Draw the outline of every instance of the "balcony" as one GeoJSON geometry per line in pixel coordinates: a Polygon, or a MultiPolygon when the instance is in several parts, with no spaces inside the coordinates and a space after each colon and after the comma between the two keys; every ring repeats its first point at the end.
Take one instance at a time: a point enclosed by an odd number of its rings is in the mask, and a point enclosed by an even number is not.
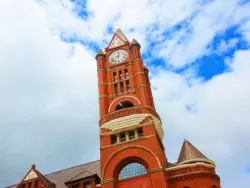
{"type": "Polygon", "coordinates": [[[113,112],[110,113],[100,119],[99,123],[102,125],[107,122],[111,121],[111,120],[123,117],[135,114],[151,114],[160,120],[160,118],[159,116],[154,109],[148,107],[136,106],[137,107],[133,107],[127,108],[113,112]]]}

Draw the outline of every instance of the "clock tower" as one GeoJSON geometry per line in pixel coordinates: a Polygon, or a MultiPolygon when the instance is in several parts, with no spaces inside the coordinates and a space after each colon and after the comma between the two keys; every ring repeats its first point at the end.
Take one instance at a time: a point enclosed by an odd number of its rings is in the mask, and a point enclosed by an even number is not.
{"type": "Polygon", "coordinates": [[[140,52],[140,45],[134,38],[131,43],[119,28],[117,29],[105,51],[100,50],[96,56],[97,63],[99,96],[100,114],[100,152],[101,174],[101,187],[106,188],[110,188],[117,187],[121,188],[130,187],[151,187],[156,188],[163,187],[167,187],[165,169],[167,166],[167,162],[162,141],[164,135],[160,118],[155,109],[148,73],[148,70],[144,64],[140,52]]]}

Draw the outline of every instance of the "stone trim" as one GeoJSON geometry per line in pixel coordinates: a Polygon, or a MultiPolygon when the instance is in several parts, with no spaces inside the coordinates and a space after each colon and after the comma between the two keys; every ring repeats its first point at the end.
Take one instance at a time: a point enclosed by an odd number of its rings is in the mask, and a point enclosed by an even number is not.
{"type": "Polygon", "coordinates": [[[216,167],[212,164],[208,164],[200,162],[196,162],[198,163],[188,164],[178,165],[173,167],[167,168],[165,168],[166,171],[170,171],[189,167],[203,166],[207,167],[211,167],[215,168],[216,167]]]}
{"type": "Polygon", "coordinates": [[[203,177],[208,177],[216,180],[220,182],[220,179],[218,175],[202,171],[197,171],[199,172],[193,172],[185,174],[175,176],[171,177],[168,177],[168,181],[170,184],[176,182],[183,181],[191,179],[195,179],[203,177]]]}
{"type": "Polygon", "coordinates": [[[148,172],[149,173],[159,172],[165,170],[162,168],[156,168],[154,169],[149,169],[148,172]]]}
{"type": "Polygon", "coordinates": [[[215,168],[215,163],[211,160],[207,159],[197,158],[198,159],[194,159],[186,160],[182,162],[178,163],[178,165],[183,165],[191,163],[198,162],[208,163],[214,166],[215,168]]]}
{"type": "Polygon", "coordinates": [[[132,114],[134,115],[125,116],[120,118],[114,119],[108,122],[103,124],[100,128],[103,128],[108,129],[112,131],[118,130],[130,127],[133,127],[137,125],[140,125],[140,122],[144,120],[146,118],[150,116],[153,120],[153,125],[154,125],[159,136],[162,141],[164,134],[164,133],[161,122],[160,120],[151,114],[132,114]],[[129,118],[129,122],[128,120],[129,118]]]}
{"type": "Polygon", "coordinates": [[[114,182],[114,178],[110,178],[112,179],[108,179],[101,181],[101,185],[109,183],[114,182]]]}

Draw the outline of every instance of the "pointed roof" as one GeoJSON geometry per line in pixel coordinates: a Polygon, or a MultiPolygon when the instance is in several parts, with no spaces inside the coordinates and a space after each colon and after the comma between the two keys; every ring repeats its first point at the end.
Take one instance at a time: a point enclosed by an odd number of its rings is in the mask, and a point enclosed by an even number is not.
{"type": "Polygon", "coordinates": [[[123,45],[128,42],[129,42],[127,38],[120,28],[118,28],[115,33],[114,33],[110,43],[109,42],[109,47],[107,48],[112,48],[117,47],[123,45]]]}
{"type": "Polygon", "coordinates": [[[124,42],[129,42],[127,38],[120,28],[117,28],[116,32],[114,33],[121,38],[124,42]]]}
{"type": "MultiPolygon", "coordinates": [[[[56,187],[54,186],[56,185],[49,180],[37,170],[34,164],[33,164],[31,168],[28,172],[24,177],[22,180],[19,185],[23,184],[22,183],[33,179],[40,178],[48,188],[56,187]]],[[[19,187],[18,185],[17,187],[19,187]]]]}
{"type": "MultiPolygon", "coordinates": [[[[53,182],[56,186],[56,188],[67,188],[67,185],[66,187],[65,182],[71,181],[76,179],[83,178],[83,176],[87,178],[89,174],[91,176],[96,174],[98,178],[99,176],[100,178],[100,162],[98,159],[97,161],[93,161],[83,164],[60,170],[43,176],[44,177],[51,182],[53,182]]],[[[7,187],[8,188],[18,188],[18,184],[14,184],[7,187]]],[[[25,177],[29,174],[30,170],[26,175],[25,177]]]]}
{"type": "Polygon", "coordinates": [[[194,146],[186,139],[185,139],[182,146],[180,154],[178,159],[177,164],[184,164],[198,162],[203,162],[207,163],[214,164],[214,162],[210,160],[194,146]]]}
{"type": "Polygon", "coordinates": [[[137,40],[135,39],[133,39],[131,43],[132,44],[139,44],[137,40]]]}

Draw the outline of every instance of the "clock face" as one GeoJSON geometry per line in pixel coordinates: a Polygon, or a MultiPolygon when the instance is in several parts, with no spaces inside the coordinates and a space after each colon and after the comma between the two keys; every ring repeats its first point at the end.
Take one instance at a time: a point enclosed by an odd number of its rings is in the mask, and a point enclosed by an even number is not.
{"type": "Polygon", "coordinates": [[[126,50],[120,49],[121,50],[117,50],[111,53],[111,56],[110,54],[109,59],[110,63],[115,64],[123,62],[128,56],[128,52],[126,50]]]}

